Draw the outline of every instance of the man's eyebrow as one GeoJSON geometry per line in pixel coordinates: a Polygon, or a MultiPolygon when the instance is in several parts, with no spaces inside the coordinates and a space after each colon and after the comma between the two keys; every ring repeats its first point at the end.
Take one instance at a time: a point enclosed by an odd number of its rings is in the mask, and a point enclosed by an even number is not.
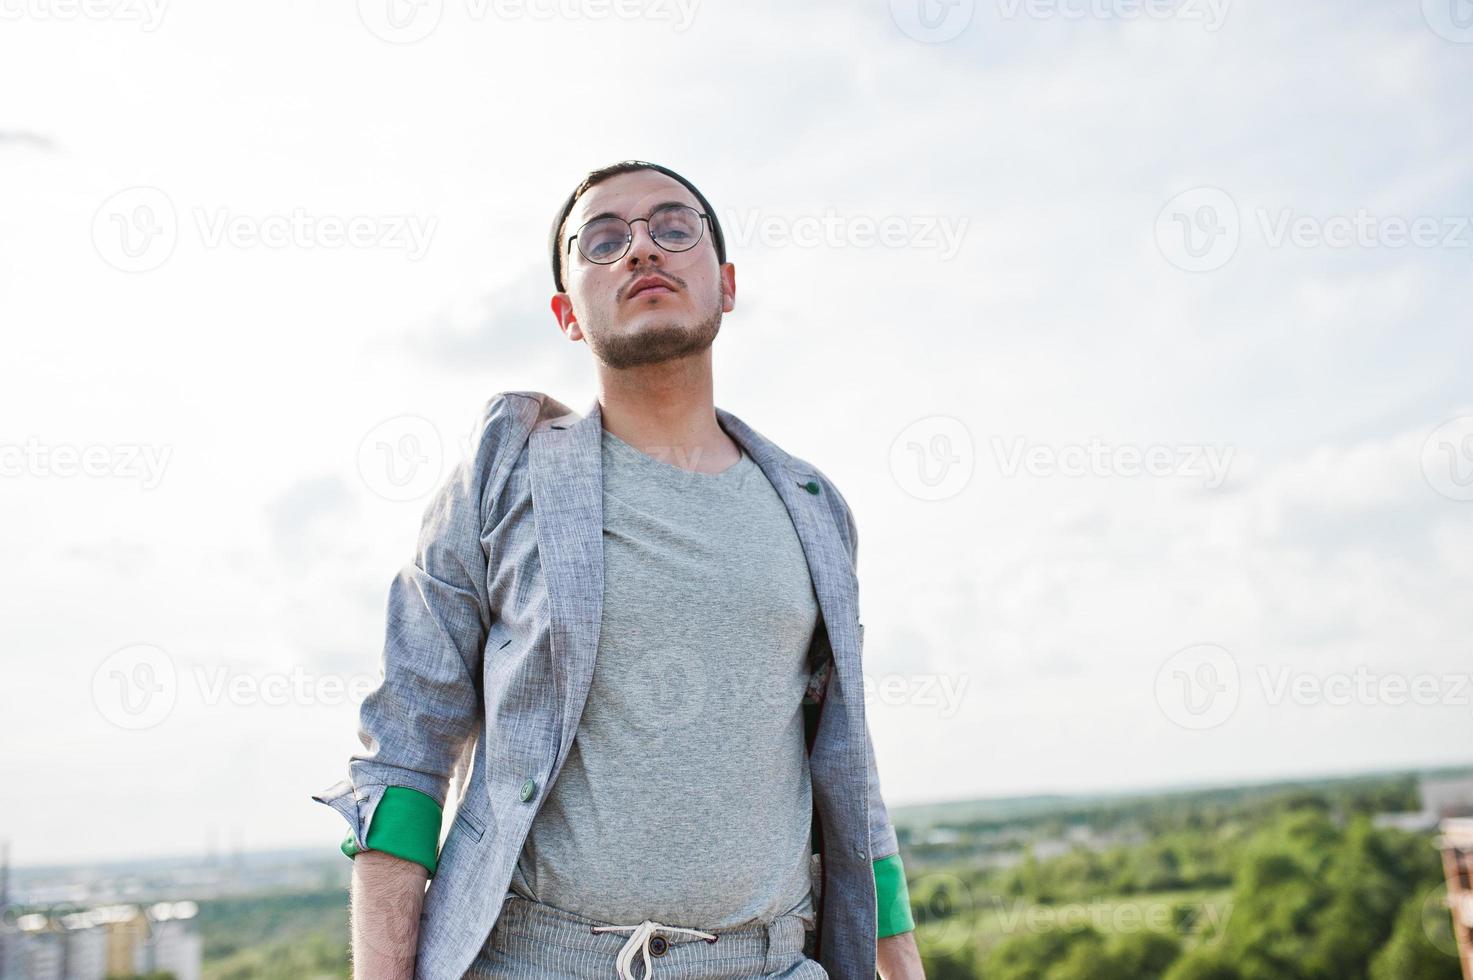
{"type": "MultiPolygon", "coordinates": [[[[590,217],[585,220],[584,224],[607,217],[624,217],[620,214],[610,211],[606,211],[590,217]]],[[[680,205],[689,207],[692,206],[682,201],[668,200],[655,205],[650,208],[651,212],[665,206],[672,205],[680,205]]]]}

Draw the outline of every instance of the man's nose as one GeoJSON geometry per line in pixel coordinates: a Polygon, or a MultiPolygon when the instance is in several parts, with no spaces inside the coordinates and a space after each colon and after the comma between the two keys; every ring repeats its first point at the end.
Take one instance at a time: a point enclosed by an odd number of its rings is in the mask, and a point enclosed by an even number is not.
{"type": "Polygon", "coordinates": [[[662,251],[654,241],[649,231],[649,224],[647,219],[636,219],[631,225],[631,241],[627,258],[629,264],[634,267],[642,260],[660,262],[662,251]]]}

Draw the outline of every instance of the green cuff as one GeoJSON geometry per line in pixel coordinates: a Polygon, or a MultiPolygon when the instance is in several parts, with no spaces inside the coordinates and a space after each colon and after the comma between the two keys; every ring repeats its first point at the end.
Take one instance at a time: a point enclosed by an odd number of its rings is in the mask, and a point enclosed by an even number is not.
{"type": "Polygon", "coordinates": [[[443,809],[429,795],[404,787],[391,786],[386,788],[373,816],[365,841],[366,848],[359,849],[350,831],[340,848],[345,855],[353,857],[363,849],[381,851],[424,866],[432,878],[436,872],[439,835],[443,809]]]}
{"type": "Polygon", "coordinates": [[[877,900],[877,937],[882,938],[910,931],[915,928],[901,855],[897,853],[880,859],[873,861],[877,900]]]}

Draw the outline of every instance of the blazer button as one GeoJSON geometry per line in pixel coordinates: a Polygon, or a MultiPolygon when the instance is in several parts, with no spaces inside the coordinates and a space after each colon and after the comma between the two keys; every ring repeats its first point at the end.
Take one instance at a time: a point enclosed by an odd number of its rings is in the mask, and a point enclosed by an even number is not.
{"type": "Polygon", "coordinates": [[[526,802],[532,799],[536,791],[537,785],[535,780],[529,777],[525,779],[521,787],[520,798],[522,802],[526,802]]]}

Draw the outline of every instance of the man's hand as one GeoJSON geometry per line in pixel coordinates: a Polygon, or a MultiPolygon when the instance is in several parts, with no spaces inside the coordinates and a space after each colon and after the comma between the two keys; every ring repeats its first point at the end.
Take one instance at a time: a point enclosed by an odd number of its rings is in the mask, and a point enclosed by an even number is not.
{"type": "Polygon", "coordinates": [[[877,942],[877,965],[881,980],[925,980],[925,974],[913,930],[881,938],[877,942]]]}
{"type": "Polygon", "coordinates": [[[351,922],[353,973],[354,980],[412,980],[417,952],[419,923],[428,873],[424,866],[383,852],[368,850],[355,855],[351,889],[351,922]]]}

